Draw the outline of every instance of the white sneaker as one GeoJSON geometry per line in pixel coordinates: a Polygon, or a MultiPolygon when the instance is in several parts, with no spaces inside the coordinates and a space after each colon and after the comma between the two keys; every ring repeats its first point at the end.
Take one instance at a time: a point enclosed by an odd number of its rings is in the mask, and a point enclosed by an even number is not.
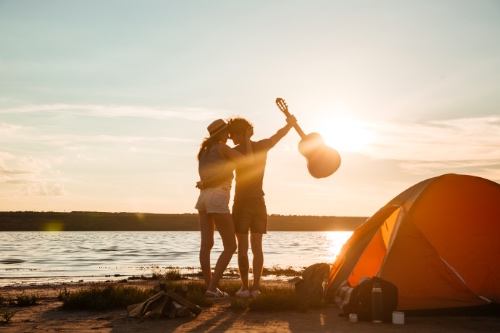
{"type": "Polygon", "coordinates": [[[250,298],[251,296],[251,294],[249,290],[245,290],[239,289],[241,290],[238,290],[235,294],[236,297],[243,298],[250,298]]]}
{"type": "Polygon", "coordinates": [[[251,292],[251,296],[254,298],[256,298],[261,294],[259,290],[254,290],[251,292]]]}
{"type": "Polygon", "coordinates": [[[226,299],[230,297],[228,293],[222,291],[217,288],[215,292],[214,292],[207,290],[206,292],[206,296],[211,299],[213,300],[226,299]]]}

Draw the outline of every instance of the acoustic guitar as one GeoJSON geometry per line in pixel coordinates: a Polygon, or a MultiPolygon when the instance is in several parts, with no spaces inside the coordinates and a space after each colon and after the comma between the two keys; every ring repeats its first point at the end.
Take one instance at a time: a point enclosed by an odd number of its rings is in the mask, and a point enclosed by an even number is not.
{"type": "MultiPolygon", "coordinates": [[[[324,178],[333,174],[339,167],[341,163],[341,158],[339,153],[334,149],[325,144],[320,134],[314,132],[306,135],[297,123],[293,126],[301,138],[301,140],[298,145],[299,152],[306,158],[308,171],[314,178],[324,178]]],[[[285,101],[281,98],[277,98],[276,103],[280,110],[284,113],[287,118],[291,116],[288,110],[288,107],[285,101]]]]}

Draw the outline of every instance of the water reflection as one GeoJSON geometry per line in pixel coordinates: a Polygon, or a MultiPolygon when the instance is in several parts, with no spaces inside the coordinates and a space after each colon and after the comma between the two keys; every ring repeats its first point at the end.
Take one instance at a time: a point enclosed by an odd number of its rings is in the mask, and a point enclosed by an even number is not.
{"type": "MultiPolygon", "coordinates": [[[[0,232],[0,285],[6,285],[25,279],[48,280],[68,279],[103,280],[110,276],[131,276],[150,275],[154,269],[164,269],[170,267],[195,270],[199,270],[198,254],[199,248],[199,231],[187,232],[0,232]]],[[[262,239],[265,253],[265,267],[279,266],[284,268],[289,267],[299,270],[316,263],[332,263],[343,245],[353,232],[271,232],[262,239]]],[[[212,254],[213,266],[222,249],[222,243],[217,233],[212,254]]],[[[235,254],[228,268],[237,268],[237,258],[235,254]]]]}

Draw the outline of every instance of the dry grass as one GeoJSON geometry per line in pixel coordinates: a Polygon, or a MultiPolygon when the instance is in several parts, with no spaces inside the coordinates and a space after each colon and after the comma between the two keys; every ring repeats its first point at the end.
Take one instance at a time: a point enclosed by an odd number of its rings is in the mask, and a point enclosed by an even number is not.
{"type": "Polygon", "coordinates": [[[33,294],[27,295],[23,292],[14,299],[14,298],[9,297],[9,299],[6,299],[0,296],[0,324],[6,324],[10,323],[12,318],[16,313],[17,311],[11,309],[14,307],[25,307],[29,306],[38,305],[40,301],[39,295],[33,294]]]}
{"type": "MultiPolygon", "coordinates": [[[[126,286],[113,284],[109,285],[96,284],[76,291],[69,291],[65,289],[59,293],[59,298],[63,303],[63,309],[72,310],[107,310],[119,308],[125,308],[129,305],[139,303],[145,301],[155,293],[154,288],[145,288],[126,286]]],[[[240,287],[240,282],[237,280],[231,280],[223,279],[220,284],[220,289],[232,295],[231,302],[231,308],[243,310],[247,309],[251,311],[304,311],[309,307],[318,305],[307,304],[300,300],[295,294],[293,285],[262,285],[260,290],[262,294],[257,298],[252,298],[245,300],[234,297],[234,295],[240,287]]],[[[204,282],[197,280],[195,281],[189,280],[166,281],[166,288],[173,291],[180,290],[181,286],[187,286],[188,291],[186,297],[190,301],[202,307],[210,307],[215,302],[206,296],[206,288],[204,282]]]]}
{"type": "MultiPolygon", "coordinates": [[[[142,288],[111,284],[95,284],[88,287],[75,291],[62,290],[59,295],[59,299],[63,302],[63,309],[92,310],[101,310],[121,308],[125,308],[129,305],[145,301],[155,293],[153,288],[142,288]]],[[[260,287],[261,295],[255,299],[242,300],[232,296],[231,305],[232,309],[248,309],[252,311],[287,311],[292,310],[303,311],[309,307],[321,306],[321,304],[307,304],[296,297],[293,285],[282,285],[278,286],[271,283],[260,287]]],[[[193,274],[182,275],[178,268],[169,268],[162,270],[158,269],[153,270],[151,279],[143,276],[136,279],[165,280],[167,290],[180,290],[181,286],[188,286],[187,299],[199,306],[210,307],[214,301],[206,296],[206,286],[202,280],[186,280],[193,274]]],[[[238,291],[241,285],[239,279],[234,278],[235,272],[230,269],[220,284],[219,288],[233,296],[238,291]]],[[[284,268],[275,265],[271,268],[264,268],[263,275],[284,276],[298,276],[302,273],[290,267],[284,268]]]]}
{"type": "Polygon", "coordinates": [[[11,310],[7,308],[2,305],[1,307],[0,305],[0,324],[6,324],[10,323],[12,317],[15,315],[16,311],[11,310]]]}
{"type": "Polygon", "coordinates": [[[63,302],[63,309],[70,310],[107,310],[119,308],[125,308],[129,305],[142,302],[150,297],[154,294],[153,288],[142,288],[114,285],[95,284],[88,287],[74,291],[69,291],[66,288],[59,293],[58,299],[63,302]]]}

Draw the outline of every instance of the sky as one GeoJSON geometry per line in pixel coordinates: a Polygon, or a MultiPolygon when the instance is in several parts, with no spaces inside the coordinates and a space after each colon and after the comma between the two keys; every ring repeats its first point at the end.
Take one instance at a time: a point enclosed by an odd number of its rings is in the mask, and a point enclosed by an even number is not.
{"type": "Polygon", "coordinates": [[[306,159],[296,149],[301,137],[293,130],[269,152],[264,187],[269,214],[296,215],[369,216],[407,188],[420,181],[447,173],[471,174],[500,183],[500,0],[318,1],[151,1],[147,0],[71,1],[0,0],[0,211],[86,211],[164,213],[196,213],[194,206],[199,192],[194,186],[198,178],[196,154],[212,120],[243,116],[255,125],[253,140],[268,138],[285,125],[285,117],[274,103],[277,97],[284,98],[305,133],[316,132],[343,157],[341,167],[332,176],[318,180],[307,173],[306,159]]]}

